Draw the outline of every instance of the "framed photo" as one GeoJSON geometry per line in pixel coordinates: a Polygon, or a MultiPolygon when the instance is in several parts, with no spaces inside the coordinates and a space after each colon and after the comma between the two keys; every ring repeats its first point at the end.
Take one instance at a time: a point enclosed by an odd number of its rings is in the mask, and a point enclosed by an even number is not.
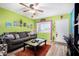
{"type": "Polygon", "coordinates": [[[20,26],[20,22],[18,21],[14,21],[14,26],[20,26]]]}
{"type": "Polygon", "coordinates": [[[21,19],[19,22],[20,23],[20,27],[24,26],[23,25],[23,23],[21,19]]]}
{"type": "Polygon", "coordinates": [[[12,26],[11,22],[6,22],[6,27],[11,27],[12,26]]]}
{"type": "Polygon", "coordinates": [[[26,27],[26,23],[23,23],[23,26],[26,27]]]}

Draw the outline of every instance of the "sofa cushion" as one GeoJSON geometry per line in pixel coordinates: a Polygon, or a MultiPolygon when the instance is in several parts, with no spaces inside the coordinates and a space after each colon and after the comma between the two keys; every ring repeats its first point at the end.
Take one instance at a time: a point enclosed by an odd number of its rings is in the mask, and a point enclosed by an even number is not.
{"type": "Polygon", "coordinates": [[[33,36],[37,33],[33,32],[28,33],[29,36],[33,36]]]}
{"type": "Polygon", "coordinates": [[[22,38],[22,39],[24,42],[30,40],[30,37],[24,37],[26,38],[22,38]]]}
{"type": "Polygon", "coordinates": [[[25,32],[26,36],[30,36],[27,34],[30,32],[25,32]]]}
{"type": "Polygon", "coordinates": [[[9,44],[16,45],[24,42],[29,40],[29,37],[25,37],[27,38],[22,38],[14,40],[10,40],[9,44]]]}
{"type": "Polygon", "coordinates": [[[11,45],[16,45],[24,42],[22,41],[24,40],[20,39],[18,40],[10,40],[8,44],[11,45]]]}
{"type": "Polygon", "coordinates": [[[22,38],[27,37],[26,33],[22,32],[19,33],[20,38],[22,38]]]}

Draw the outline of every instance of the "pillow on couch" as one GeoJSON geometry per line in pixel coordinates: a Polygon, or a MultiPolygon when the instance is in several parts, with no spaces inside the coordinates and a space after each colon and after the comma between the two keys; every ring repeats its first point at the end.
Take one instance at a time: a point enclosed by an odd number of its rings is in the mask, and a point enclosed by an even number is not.
{"type": "Polygon", "coordinates": [[[34,32],[27,33],[29,34],[27,35],[32,36],[37,33],[34,32]]]}
{"type": "Polygon", "coordinates": [[[27,34],[30,32],[25,32],[26,36],[30,36],[27,34]]]}
{"type": "Polygon", "coordinates": [[[15,34],[15,38],[18,39],[20,38],[19,34],[15,34]]]}
{"type": "Polygon", "coordinates": [[[7,36],[6,34],[4,38],[7,39],[15,39],[14,35],[12,34],[7,34],[7,36]]]}

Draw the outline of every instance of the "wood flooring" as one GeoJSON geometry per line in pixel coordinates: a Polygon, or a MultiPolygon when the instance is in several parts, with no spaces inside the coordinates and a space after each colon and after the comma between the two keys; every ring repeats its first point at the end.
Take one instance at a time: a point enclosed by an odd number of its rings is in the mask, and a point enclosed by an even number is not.
{"type": "MultiPolygon", "coordinates": [[[[46,55],[47,56],[66,56],[67,52],[67,46],[63,44],[57,43],[53,43],[51,47],[49,49],[46,55]]],[[[20,51],[24,49],[22,48],[20,49],[19,49],[10,53],[8,53],[8,56],[16,56],[15,53],[18,53],[16,52],[20,51]]]]}

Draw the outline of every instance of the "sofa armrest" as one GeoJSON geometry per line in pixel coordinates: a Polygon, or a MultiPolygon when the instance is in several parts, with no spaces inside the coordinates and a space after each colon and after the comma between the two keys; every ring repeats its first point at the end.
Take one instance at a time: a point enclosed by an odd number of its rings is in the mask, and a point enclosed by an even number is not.
{"type": "Polygon", "coordinates": [[[8,42],[12,45],[14,45],[19,44],[23,42],[23,40],[21,39],[15,39],[17,40],[12,40],[8,42]]]}
{"type": "Polygon", "coordinates": [[[2,42],[1,37],[0,39],[0,45],[2,42]]]}

